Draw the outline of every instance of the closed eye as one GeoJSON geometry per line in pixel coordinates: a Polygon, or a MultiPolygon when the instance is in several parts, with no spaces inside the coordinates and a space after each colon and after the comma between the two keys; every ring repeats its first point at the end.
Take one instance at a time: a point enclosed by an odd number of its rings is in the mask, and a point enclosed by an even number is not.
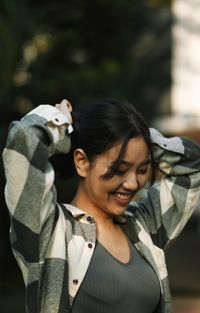
{"type": "Polygon", "coordinates": [[[116,170],[114,171],[115,175],[122,176],[126,173],[127,170],[122,170],[124,171],[120,170],[116,170]]]}
{"type": "MultiPolygon", "coordinates": [[[[128,169],[127,168],[125,169],[118,169],[114,170],[114,174],[120,176],[122,176],[126,174],[128,169]]],[[[146,174],[148,170],[148,166],[144,166],[146,167],[139,168],[137,171],[137,173],[141,175],[145,175],[146,174]]]]}
{"type": "Polygon", "coordinates": [[[144,168],[139,169],[138,168],[137,173],[143,175],[147,173],[148,167],[146,167],[144,168]]]}

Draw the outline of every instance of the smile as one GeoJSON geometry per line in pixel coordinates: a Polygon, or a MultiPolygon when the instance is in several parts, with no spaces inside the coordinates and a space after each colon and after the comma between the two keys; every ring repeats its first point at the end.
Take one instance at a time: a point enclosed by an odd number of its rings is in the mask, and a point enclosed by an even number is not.
{"type": "Polygon", "coordinates": [[[132,198],[132,194],[121,193],[119,192],[115,192],[114,194],[118,199],[126,201],[130,201],[132,198]]]}

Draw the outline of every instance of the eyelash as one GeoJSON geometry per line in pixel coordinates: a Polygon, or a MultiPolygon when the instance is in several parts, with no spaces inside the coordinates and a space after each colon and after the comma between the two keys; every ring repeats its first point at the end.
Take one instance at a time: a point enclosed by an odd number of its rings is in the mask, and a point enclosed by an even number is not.
{"type": "Polygon", "coordinates": [[[143,175],[147,173],[147,168],[139,170],[138,171],[137,173],[143,175]]]}
{"type": "Polygon", "coordinates": [[[115,170],[115,175],[122,176],[127,172],[125,171],[123,171],[115,170]]]}
{"type": "MultiPolygon", "coordinates": [[[[126,170],[124,171],[115,170],[115,175],[122,176],[126,173],[126,170]]],[[[143,169],[141,169],[137,171],[138,174],[143,175],[147,173],[147,168],[143,169]]]]}

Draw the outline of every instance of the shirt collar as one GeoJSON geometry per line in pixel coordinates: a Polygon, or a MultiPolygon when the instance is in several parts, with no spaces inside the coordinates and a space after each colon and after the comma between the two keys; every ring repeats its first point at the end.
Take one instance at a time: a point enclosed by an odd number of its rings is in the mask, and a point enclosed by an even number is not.
{"type": "Polygon", "coordinates": [[[80,209],[70,204],[67,204],[65,205],[68,211],[72,214],[74,218],[79,218],[81,216],[86,215],[86,213],[80,209]]]}
{"type": "MultiPolygon", "coordinates": [[[[70,204],[67,204],[66,207],[67,209],[72,215],[75,219],[79,219],[79,221],[82,217],[86,217],[91,216],[82,210],[70,204]]],[[[130,222],[131,218],[133,215],[134,214],[127,210],[120,216],[114,216],[114,220],[116,223],[123,224],[127,224],[125,223],[130,222]]],[[[91,217],[93,218],[92,215],[91,217]]]]}

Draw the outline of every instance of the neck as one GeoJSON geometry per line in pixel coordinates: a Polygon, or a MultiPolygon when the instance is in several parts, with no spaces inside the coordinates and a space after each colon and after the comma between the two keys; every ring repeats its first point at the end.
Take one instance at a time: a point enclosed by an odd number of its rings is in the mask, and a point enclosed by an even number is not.
{"type": "Polygon", "coordinates": [[[113,216],[108,214],[94,205],[88,198],[87,194],[85,193],[83,188],[82,188],[79,183],[78,189],[73,200],[72,200],[71,204],[85,212],[89,215],[93,216],[97,224],[101,225],[105,224],[106,225],[114,224],[113,221],[113,216]]]}

